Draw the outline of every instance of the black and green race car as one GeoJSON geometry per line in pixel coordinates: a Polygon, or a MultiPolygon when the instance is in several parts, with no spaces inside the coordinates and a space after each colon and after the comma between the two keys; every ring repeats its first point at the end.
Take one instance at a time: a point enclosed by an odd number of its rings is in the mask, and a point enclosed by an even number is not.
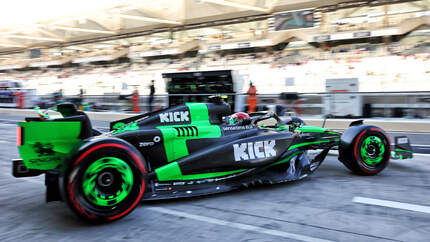
{"type": "Polygon", "coordinates": [[[271,112],[252,113],[249,118],[233,123],[225,121],[231,113],[230,106],[216,97],[211,103],[190,103],[150,113],[138,115],[110,123],[110,132],[101,133],[93,129],[90,120],[84,112],[78,111],[73,104],[63,104],[56,107],[63,117],[52,118],[40,112],[40,117],[28,118],[19,123],[17,134],[18,147],[21,158],[13,161],[13,176],[18,177],[35,176],[45,173],[46,201],[64,200],[74,212],[83,219],[95,222],[113,221],[122,218],[131,212],[140,201],[196,196],[224,192],[255,184],[270,184],[302,179],[316,170],[321,164],[331,148],[339,150],[339,160],[353,172],[363,175],[373,175],[382,171],[388,164],[391,156],[398,158],[411,158],[412,154],[408,139],[404,137],[396,138],[395,150],[391,151],[390,140],[381,128],[356,121],[342,133],[318,127],[305,126],[301,119],[293,118],[283,121],[271,112]],[[315,150],[313,157],[308,154],[308,150],[315,150]]]}

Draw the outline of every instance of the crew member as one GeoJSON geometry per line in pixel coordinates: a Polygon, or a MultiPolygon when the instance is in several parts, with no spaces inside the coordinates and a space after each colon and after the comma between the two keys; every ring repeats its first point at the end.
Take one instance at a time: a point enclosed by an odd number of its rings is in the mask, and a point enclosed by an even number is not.
{"type": "Polygon", "coordinates": [[[20,91],[16,92],[12,95],[16,96],[17,103],[17,107],[21,109],[25,108],[24,107],[24,92],[20,91]]]}
{"type": "Polygon", "coordinates": [[[256,112],[257,106],[257,90],[255,86],[254,86],[251,81],[250,84],[249,88],[247,92],[248,96],[247,99],[248,109],[248,113],[256,112]]]}
{"type": "Polygon", "coordinates": [[[137,89],[138,88],[136,88],[133,93],[132,96],[131,100],[133,105],[133,112],[139,113],[137,112],[141,111],[139,109],[139,93],[137,89]]]}
{"type": "Polygon", "coordinates": [[[84,91],[82,88],[80,88],[78,98],[78,108],[79,110],[84,111],[83,103],[83,99],[84,91]]]}
{"type": "Polygon", "coordinates": [[[54,98],[56,105],[60,104],[62,102],[63,96],[63,89],[61,89],[57,92],[54,92],[54,98]]]}
{"type": "Polygon", "coordinates": [[[155,91],[154,80],[152,80],[151,83],[150,88],[150,92],[148,100],[148,106],[149,112],[152,112],[153,108],[152,102],[153,104],[154,95],[155,91]]]}

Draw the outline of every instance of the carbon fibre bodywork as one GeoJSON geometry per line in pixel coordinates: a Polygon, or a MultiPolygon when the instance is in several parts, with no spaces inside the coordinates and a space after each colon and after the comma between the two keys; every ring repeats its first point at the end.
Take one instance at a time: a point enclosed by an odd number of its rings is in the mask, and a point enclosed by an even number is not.
{"type": "Polygon", "coordinates": [[[257,183],[275,183],[300,179],[307,176],[319,166],[330,148],[339,144],[340,133],[317,127],[302,126],[296,128],[293,133],[289,125],[266,126],[251,122],[243,122],[233,125],[223,122],[223,117],[231,113],[227,104],[215,104],[187,103],[187,104],[136,119],[120,120],[112,123],[111,128],[122,122],[122,127],[112,130],[110,135],[127,141],[139,150],[147,162],[150,171],[147,176],[148,184],[147,190],[144,195],[144,199],[159,199],[194,196],[212,193],[223,192],[257,183]],[[320,156],[313,160],[309,160],[306,151],[310,149],[322,149],[320,156]]]}
{"type": "Polygon", "coordinates": [[[84,113],[77,113],[68,107],[63,114],[64,118],[54,119],[31,119],[19,124],[18,140],[20,153],[23,160],[14,165],[14,175],[18,177],[42,174],[46,171],[53,182],[47,182],[49,197],[58,197],[54,193],[59,191],[51,187],[58,187],[56,176],[61,176],[74,159],[89,151],[92,146],[107,143],[113,143],[135,148],[146,163],[145,190],[142,199],[147,200],[194,196],[223,192],[258,183],[276,183],[301,179],[309,175],[320,166],[330,149],[341,146],[340,159],[343,162],[355,153],[351,149],[357,135],[368,127],[359,122],[352,123],[353,127],[342,133],[318,127],[304,126],[302,121],[297,118],[285,121],[280,120],[277,116],[271,113],[259,113],[252,115],[251,119],[234,124],[223,121],[225,117],[231,114],[229,105],[222,102],[214,103],[190,103],[113,122],[110,125],[111,131],[103,134],[91,135],[91,124],[84,113]],[[318,154],[310,159],[308,155],[308,150],[318,150],[318,154]],[[267,119],[275,119],[275,124],[263,124],[267,119]],[[28,173],[19,172],[19,164],[29,171],[28,173]],[[52,128],[57,131],[51,134],[45,130],[52,128]]]}

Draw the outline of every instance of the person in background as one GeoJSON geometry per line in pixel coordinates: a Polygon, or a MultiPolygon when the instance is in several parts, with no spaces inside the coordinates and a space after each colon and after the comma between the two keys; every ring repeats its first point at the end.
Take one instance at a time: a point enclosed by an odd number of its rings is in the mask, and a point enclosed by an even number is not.
{"type": "Polygon", "coordinates": [[[148,100],[148,106],[149,112],[152,112],[153,110],[153,105],[152,105],[154,97],[155,91],[154,80],[151,80],[150,91],[149,97],[148,100]]]}
{"type": "Polygon", "coordinates": [[[133,105],[133,112],[137,113],[140,112],[139,105],[139,93],[137,88],[137,86],[133,92],[132,96],[131,101],[133,105]]]}
{"type": "Polygon", "coordinates": [[[16,96],[17,104],[17,108],[22,109],[24,108],[24,95],[25,93],[21,91],[17,91],[12,94],[14,96],[16,96]]]}
{"type": "MultiPolygon", "coordinates": [[[[196,79],[194,79],[190,85],[190,87],[192,94],[198,94],[198,84],[196,79]]],[[[189,100],[192,102],[200,102],[199,98],[201,98],[197,95],[192,95],[194,96],[191,96],[189,100]]]]}
{"type": "Polygon", "coordinates": [[[54,92],[54,98],[56,105],[60,104],[62,102],[63,96],[63,91],[61,88],[58,92],[54,92]]]}
{"type": "Polygon", "coordinates": [[[247,99],[248,109],[248,113],[256,112],[257,106],[257,90],[255,86],[254,86],[251,81],[250,84],[249,88],[247,92],[248,95],[247,99]]]}
{"type": "Polygon", "coordinates": [[[84,110],[83,103],[83,97],[84,91],[81,87],[79,92],[78,99],[78,104],[79,104],[78,106],[79,110],[83,111],[84,110]]]}

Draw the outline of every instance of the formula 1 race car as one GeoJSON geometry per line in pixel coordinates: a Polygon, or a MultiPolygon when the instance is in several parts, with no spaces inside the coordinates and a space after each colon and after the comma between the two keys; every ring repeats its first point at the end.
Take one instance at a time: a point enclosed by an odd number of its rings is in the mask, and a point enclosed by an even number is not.
{"type": "Polygon", "coordinates": [[[93,129],[90,121],[85,113],[77,110],[73,104],[60,104],[57,109],[63,116],[56,119],[40,111],[40,117],[28,118],[18,124],[17,141],[21,159],[13,160],[13,176],[18,177],[35,176],[45,173],[46,201],[64,200],[78,216],[88,221],[105,222],[117,220],[129,214],[141,200],[152,200],[196,196],[224,192],[255,184],[270,184],[302,179],[317,170],[331,149],[339,149],[339,159],[349,170],[361,175],[373,175],[382,171],[388,164],[391,156],[404,159],[413,157],[407,136],[396,138],[395,150],[391,152],[390,140],[381,128],[355,121],[342,133],[319,127],[305,126],[302,120],[296,117],[283,121],[272,112],[261,112],[249,114],[240,113],[231,115],[230,106],[220,98],[213,98],[210,103],[191,103],[115,121],[110,124],[110,132],[101,133],[93,129]],[[316,150],[314,157],[308,156],[308,150],[316,150]]]}

